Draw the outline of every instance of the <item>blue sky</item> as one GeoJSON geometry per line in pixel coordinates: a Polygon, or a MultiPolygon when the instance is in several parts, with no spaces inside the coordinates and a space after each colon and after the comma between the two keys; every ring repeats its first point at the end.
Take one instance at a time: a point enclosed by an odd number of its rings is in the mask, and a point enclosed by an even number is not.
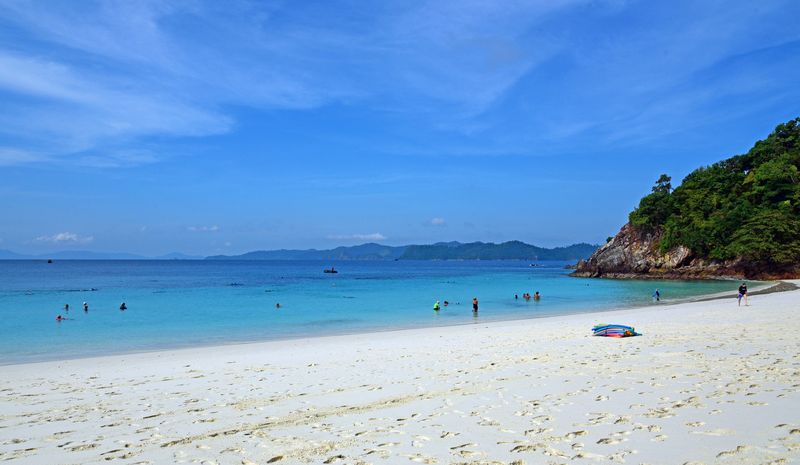
{"type": "Polygon", "coordinates": [[[622,226],[629,212],[663,171],[678,180],[695,168],[744,151],[782,122],[800,115],[800,1],[529,1],[265,2],[168,1],[45,2],[6,0],[0,4],[0,245],[0,249],[37,253],[73,249],[159,254],[174,251],[196,254],[237,253],[255,249],[329,247],[373,241],[389,244],[518,239],[545,246],[602,241],[622,226]]]}

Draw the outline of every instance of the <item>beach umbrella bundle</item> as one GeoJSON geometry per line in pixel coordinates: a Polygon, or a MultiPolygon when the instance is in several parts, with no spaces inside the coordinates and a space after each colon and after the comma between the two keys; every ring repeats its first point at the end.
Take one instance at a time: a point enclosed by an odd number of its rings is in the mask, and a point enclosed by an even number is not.
{"type": "Polygon", "coordinates": [[[593,327],[592,330],[594,336],[612,337],[618,338],[636,336],[640,335],[632,328],[634,327],[616,324],[601,324],[593,327]]]}

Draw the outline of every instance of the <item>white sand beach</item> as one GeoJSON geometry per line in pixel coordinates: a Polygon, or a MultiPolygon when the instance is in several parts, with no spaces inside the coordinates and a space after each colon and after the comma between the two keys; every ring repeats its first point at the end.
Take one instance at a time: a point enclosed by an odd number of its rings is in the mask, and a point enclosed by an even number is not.
{"type": "Polygon", "coordinates": [[[737,307],[736,298],[542,319],[354,335],[192,349],[0,367],[0,460],[13,464],[172,463],[228,464],[301,463],[369,464],[438,463],[558,464],[575,463],[689,464],[800,464],[800,290],[751,297],[750,307],[737,307]],[[644,336],[622,339],[591,337],[590,327],[601,322],[634,325],[644,336]]]}

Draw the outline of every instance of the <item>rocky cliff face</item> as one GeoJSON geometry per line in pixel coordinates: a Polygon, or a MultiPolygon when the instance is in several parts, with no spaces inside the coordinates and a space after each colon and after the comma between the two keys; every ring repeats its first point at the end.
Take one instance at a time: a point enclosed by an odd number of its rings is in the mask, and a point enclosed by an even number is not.
{"type": "Polygon", "coordinates": [[[742,261],[713,261],[697,258],[690,249],[680,246],[663,253],[659,250],[660,232],[648,233],[639,231],[627,223],[614,238],[596,250],[588,260],[579,262],[571,276],[586,277],[678,279],[746,278],[751,279],[771,279],[790,278],[797,275],[798,270],[766,270],[755,268],[742,261]]]}

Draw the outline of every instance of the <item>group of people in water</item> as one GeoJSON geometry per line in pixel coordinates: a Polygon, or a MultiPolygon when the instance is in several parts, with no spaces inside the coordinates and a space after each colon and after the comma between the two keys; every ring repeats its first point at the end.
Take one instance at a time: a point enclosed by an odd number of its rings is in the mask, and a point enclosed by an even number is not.
{"type": "MultiPolygon", "coordinates": [[[[438,300],[433,304],[433,309],[436,313],[440,311],[442,306],[447,307],[451,304],[448,300],[443,300],[443,306],[438,300]]],[[[478,311],[478,300],[475,296],[472,300],[473,312],[476,315],[478,311]]],[[[460,305],[460,302],[457,302],[456,305],[460,305]]]]}
{"type": "MultiPolygon", "coordinates": [[[[532,298],[534,301],[538,301],[541,299],[541,295],[538,290],[532,295],[527,292],[522,295],[522,298],[529,302],[532,298]]],[[[433,311],[438,312],[441,310],[442,306],[446,307],[449,306],[450,302],[446,300],[443,303],[443,305],[437,299],[433,306],[433,311]]],[[[479,303],[477,297],[473,297],[472,302],[472,307],[473,315],[478,315],[479,303]]],[[[515,294],[513,299],[518,300],[519,299],[519,295],[515,294]]]]}
{"type": "MultiPolygon", "coordinates": [[[[529,292],[523,293],[522,298],[527,301],[530,301],[532,298],[534,301],[538,301],[542,298],[538,290],[533,295],[533,297],[529,292]]],[[[519,297],[516,293],[514,297],[516,301],[519,297]]]]}
{"type": "MultiPolygon", "coordinates": [[[[71,319],[58,313],[56,320],[59,322],[62,321],[71,319]]],[[[84,313],[89,313],[89,305],[87,302],[83,302],[83,307],[84,313]]],[[[128,308],[125,302],[122,302],[119,307],[119,311],[124,311],[128,308]]],[[[67,302],[63,308],[66,314],[69,315],[70,306],[67,302]]]]}

